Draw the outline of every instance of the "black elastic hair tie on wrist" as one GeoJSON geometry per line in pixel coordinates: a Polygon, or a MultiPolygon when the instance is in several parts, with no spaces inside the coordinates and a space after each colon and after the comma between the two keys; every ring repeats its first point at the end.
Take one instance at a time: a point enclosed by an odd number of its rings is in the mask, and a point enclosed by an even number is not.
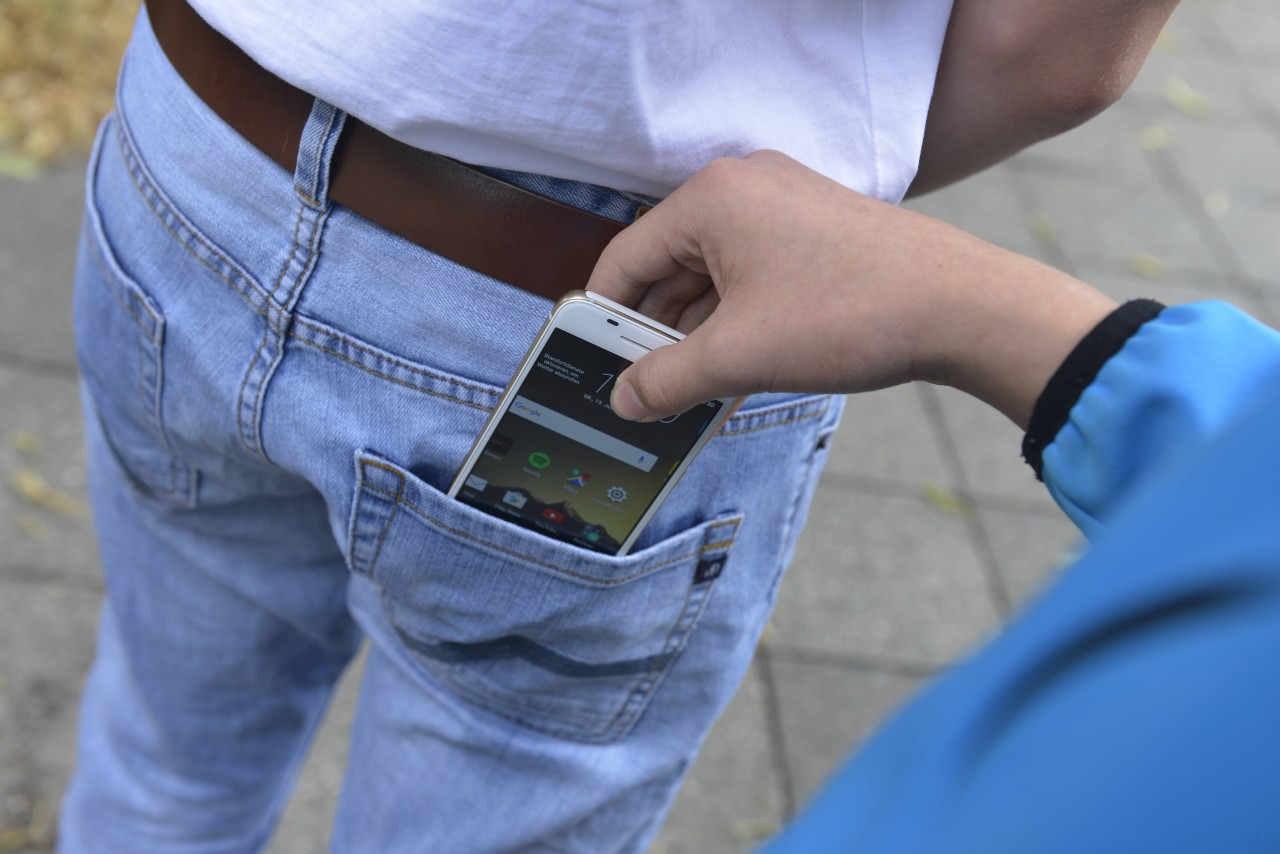
{"type": "Polygon", "coordinates": [[[1042,479],[1043,451],[1056,437],[1083,392],[1094,380],[1101,369],[1145,323],[1155,318],[1167,306],[1151,299],[1136,299],[1123,304],[1108,315],[1081,340],[1056,371],[1035,403],[1022,444],[1022,456],[1032,468],[1038,481],[1042,479]]]}

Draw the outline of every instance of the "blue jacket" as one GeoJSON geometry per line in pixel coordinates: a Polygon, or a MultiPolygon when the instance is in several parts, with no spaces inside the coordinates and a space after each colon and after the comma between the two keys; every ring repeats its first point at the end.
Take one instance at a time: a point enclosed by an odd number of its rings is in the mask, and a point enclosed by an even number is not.
{"type": "Polygon", "coordinates": [[[1223,302],[1171,307],[1141,326],[1086,387],[1042,456],[1044,481],[1056,501],[1090,539],[1089,551],[988,645],[935,681],[891,718],[830,781],[793,825],[763,849],[769,854],[957,852],[979,854],[1280,852],[1280,449],[1280,335],[1223,302]]]}

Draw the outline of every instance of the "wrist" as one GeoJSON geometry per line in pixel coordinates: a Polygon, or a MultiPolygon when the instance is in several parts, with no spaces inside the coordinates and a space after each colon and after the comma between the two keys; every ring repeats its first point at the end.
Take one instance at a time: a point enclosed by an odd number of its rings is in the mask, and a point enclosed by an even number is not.
{"type": "Polygon", "coordinates": [[[947,315],[939,326],[947,332],[933,335],[941,354],[928,381],[948,385],[977,398],[1000,411],[1025,431],[1037,399],[1057,369],[1080,341],[1117,307],[1114,301],[1079,280],[1030,259],[975,241],[957,262],[965,266],[938,307],[947,315]]]}

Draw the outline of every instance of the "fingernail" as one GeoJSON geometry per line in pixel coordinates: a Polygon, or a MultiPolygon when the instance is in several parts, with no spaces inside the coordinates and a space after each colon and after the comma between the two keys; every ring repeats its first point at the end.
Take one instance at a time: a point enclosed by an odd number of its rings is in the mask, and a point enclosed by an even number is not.
{"type": "Polygon", "coordinates": [[[650,413],[640,400],[631,384],[625,383],[617,386],[612,396],[611,405],[616,414],[627,420],[639,421],[649,417],[650,413]]]}

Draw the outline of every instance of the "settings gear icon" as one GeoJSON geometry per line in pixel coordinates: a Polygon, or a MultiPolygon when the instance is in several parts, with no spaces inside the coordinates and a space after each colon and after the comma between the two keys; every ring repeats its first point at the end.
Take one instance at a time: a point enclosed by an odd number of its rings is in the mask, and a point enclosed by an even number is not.
{"type": "Polygon", "coordinates": [[[627,491],[623,488],[619,486],[613,486],[608,489],[606,493],[607,498],[614,502],[622,502],[626,500],[628,496],[627,491]]]}

